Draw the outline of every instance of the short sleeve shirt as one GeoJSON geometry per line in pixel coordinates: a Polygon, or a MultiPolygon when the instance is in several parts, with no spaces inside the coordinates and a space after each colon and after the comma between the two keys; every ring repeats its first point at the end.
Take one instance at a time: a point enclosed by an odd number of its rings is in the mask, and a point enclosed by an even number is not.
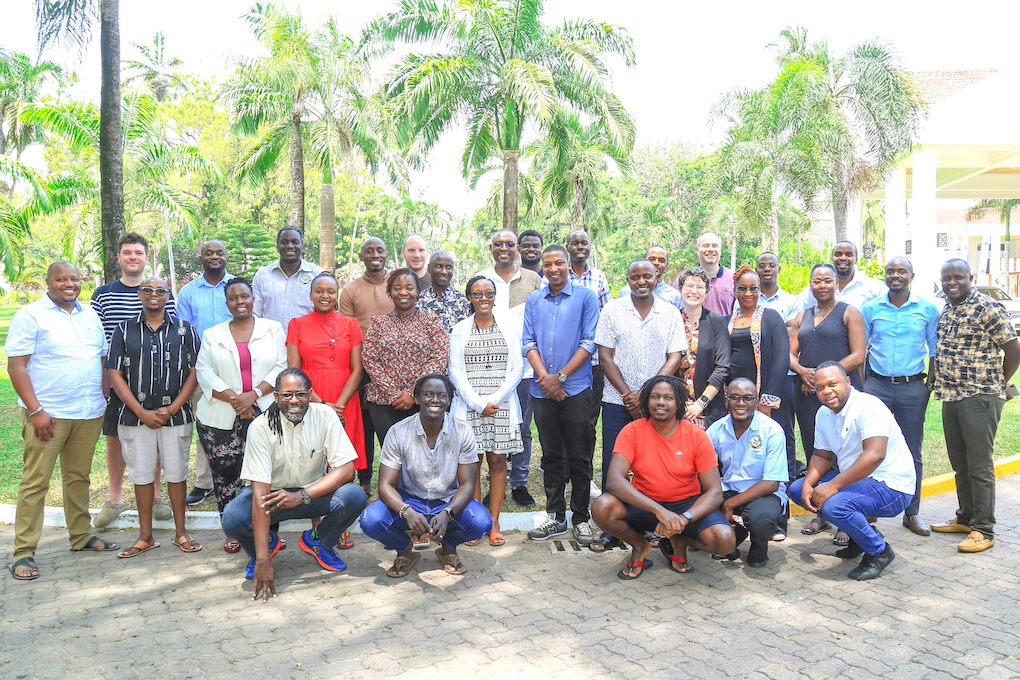
{"type": "Polygon", "coordinates": [[[701,494],[701,487],[698,475],[718,465],[718,460],[707,435],[700,428],[685,420],[679,422],[676,432],[669,438],[663,438],[654,429],[649,420],[645,418],[627,424],[621,431],[613,451],[622,455],[630,461],[633,474],[632,484],[641,493],[657,502],[674,502],[701,494]]]}
{"type": "Polygon", "coordinates": [[[477,445],[472,428],[466,423],[447,415],[434,448],[430,448],[419,416],[415,415],[398,422],[387,433],[380,457],[380,465],[400,471],[398,487],[411,496],[421,499],[449,501],[459,487],[457,475],[459,465],[478,463],[477,445]]]}
{"type": "Polygon", "coordinates": [[[1016,337],[1008,314],[1002,306],[973,289],[963,300],[954,305],[947,305],[940,316],[937,329],[937,368],[934,394],[936,399],[943,401],[957,401],[979,394],[991,394],[1005,400],[1005,382],[1002,366],[1001,346],[1016,337]]]}
{"type": "Polygon", "coordinates": [[[473,312],[473,308],[465,295],[452,287],[447,289],[443,298],[439,298],[437,293],[433,287],[429,287],[422,292],[416,304],[418,308],[433,312],[442,322],[448,333],[452,331],[454,325],[460,321],[470,316],[473,312]]]}
{"type": "MultiPolygon", "coordinates": [[[[785,434],[782,427],[768,416],[755,412],[748,427],[738,440],[735,435],[732,418],[727,416],[713,423],[706,431],[721,464],[722,490],[742,493],[761,481],[788,482],[788,469],[785,434]]],[[[785,504],[788,498],[781,483],[774,494],[785,504]]]]}

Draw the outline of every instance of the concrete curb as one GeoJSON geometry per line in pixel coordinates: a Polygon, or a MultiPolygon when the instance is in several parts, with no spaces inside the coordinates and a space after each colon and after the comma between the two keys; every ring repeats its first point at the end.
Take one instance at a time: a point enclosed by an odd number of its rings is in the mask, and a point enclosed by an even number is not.
{"type": "MultiPolygon", "coordinates": [[[[503,531],[527,531],[535,528],[546,519],[546,512],[527,513],[500,513],[500,524],[503,531]]],[[[954,473],[948,473],[922,480],[922,499],[956,491],[954,473]]],[[[209,511],[187,511],[186,527],[189,531],[220,530],[219,513],[209,511]]],[[[995,461],[995,477],[1003,477],[1020,471],[1020,454],[995,461]]],[[[63,508],[46,506],[44,517],[44,527],[65,527],[63,508]]],[[[125,511],[108,529],[132,529],[138,527],[137,511],[125,511]]],[[[15,520],[15,506],[10,504],[0,504],[0,524],[13,524],[15,520]]],[[[301,520],[284,522],[280,530],[288,532],[299,532],[311,527],[308,522],[301,520]]],[[[809,516],[813,514],[796,505],[791,503],[791,516],[809,516]]],[[[174,529],[173,521],[154,521],[153,526],[157,529],[174,529]]],[[[356,523],[350,529],[351,533],[361,534],[360,526],[356,523]]],[[[98,514],[99,510],[93,508],[92,515],[98,514]]]]}

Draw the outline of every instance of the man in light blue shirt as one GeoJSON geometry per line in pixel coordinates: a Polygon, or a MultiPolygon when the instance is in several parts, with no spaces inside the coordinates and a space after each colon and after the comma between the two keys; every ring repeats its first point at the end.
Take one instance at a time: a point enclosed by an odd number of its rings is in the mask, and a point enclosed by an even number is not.
{"type": "Polygon", "coordinates": [[[567,534],[565,492],[568,475],[572,486],[571,501],[575,537],[580,545],[587,546],[595,539],[589,524],[589,492],[593,471],[593,447],[590,428],[592,381],[591,355],[596,351],[594,338],[599,315],[599,303],[594,292],[569,280],[569,261],[566,249],[558,245],[550,245],[543,253],[543,268],[548,285],[530,294],[525,304],[522,353],[534,369],[534,379],[530,390],[534,405],[534,416],[542,446],[542,465],[547,502],[548,520],[527,535],[536,541],[567,534]]]}
{"type": "MultiPolygon", "coordinates": [[[[645,258],[652,262],[656,270],[656,286],[653,293],[656,298],[661,299],[682,311],[683,307],[682,297],[678,290],[662,280],[664,274],[668,266],[668,254],[665,248],[661,246],[652,246],[646,252],[645,258]]],[[[623,298],[632,294],[629,285],[624,285],[617,298],[623,298]]]]}
{"type": "Polygon", "coordinates": [[[933,304],[915,295],[909,288],[914,275],[911,263],[903,257],[894,257],[886,265],[885,280],[889,292],[864,304],[860,311],[864,319],[869,348],[868,369],[864,392],[876,396],[889,408],[901,430],[914,461],[916,484],[914,495],[904,514],[903,525],[916,534],[928,537],[930,529],[919,516],[920,487],[922,478],[922,459],[921,452],[925,417],[929,396],[925,373],[926,359],[935,356],[939,313],[933,304]]]}
{"type": "Polygon", "coordinates": [[[706,431],[720,461],[724,501],[720,510],[734,526],[737,547],[729,555],[712,555],[718,559],[736,560],[740,557],[739,545],[750,535],[751,543],[746,562],[749,567],[760,568],[766,566],[769,540],[780,530],[780,519],[785,515],[788,499],[783,484],[788,481],[785,435],[778,423],[757,411],[758,396],[755,384],[746,378],[737,378],[728,385],[726,400],[729,415],[712,424],[706,431]]]}

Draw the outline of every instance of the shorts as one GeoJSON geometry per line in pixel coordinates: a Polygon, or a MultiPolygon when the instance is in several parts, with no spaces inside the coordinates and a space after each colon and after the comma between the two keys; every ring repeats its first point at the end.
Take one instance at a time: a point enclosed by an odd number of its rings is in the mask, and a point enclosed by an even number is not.
{"type": "Polygon", "coordinates": [[[145,485],[153,483],[158,469],[162,468],[166,483],[187,482],[189,469],[188,465],[192,439],[192,423],[176,426],[164,426],[154,430],[143,425],[137,426],[120,425],[118,431],[122,447],[122,454],[127,466],[128,477],[132,484],[145,485]]]}
{"type": "MultiPolygon", "coordinates": [[[[626,523],[635,530],[641,532],[654,532],[658,524],[658,520],[654,514],[645,510],[624,503],[627,512],[626,523]]],[[[693,538],[697,538],[700,533],[714,525],[722,525],[729,526],[729,522],[719,510],[715,510],[701,518],[691,521],[685,528],[681,535],[693,538]]],[[[667,502],[656,501],[668,510],[679,515],[690,509],[701,496],[697,495],[683,500],[667,502]]]]}
{"type": "Polygon", "coordinates": [[[118,432],[120,411],[123,404],[111,389],[110,396],[108,400],[103,422],[102,427],[102,434],[109,437],[118,437],[118,432]]]}

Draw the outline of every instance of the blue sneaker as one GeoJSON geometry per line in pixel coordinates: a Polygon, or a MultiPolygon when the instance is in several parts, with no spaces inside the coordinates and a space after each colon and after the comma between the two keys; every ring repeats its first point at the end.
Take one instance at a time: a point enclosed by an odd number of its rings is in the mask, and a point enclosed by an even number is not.
{"type": "Polygon", "coordinates": [[[312,538],[312,530],[308,530],[301,535],[298,544],[301,550],[311,555],[322,568],[334,572],[342,572],[348,567],[332,548],[326,546],[316,538],[312,538]]]}
{"type": "MultiPolygon", "coordinates": [[[[282,547],[283,541],[275,532],[270,531],[270,559],[276,555],[282,547]]],[[[256,561],[256,557],[251,557],[247,565],[245,572],[245,578],[253,581],[256,561]]]]}

